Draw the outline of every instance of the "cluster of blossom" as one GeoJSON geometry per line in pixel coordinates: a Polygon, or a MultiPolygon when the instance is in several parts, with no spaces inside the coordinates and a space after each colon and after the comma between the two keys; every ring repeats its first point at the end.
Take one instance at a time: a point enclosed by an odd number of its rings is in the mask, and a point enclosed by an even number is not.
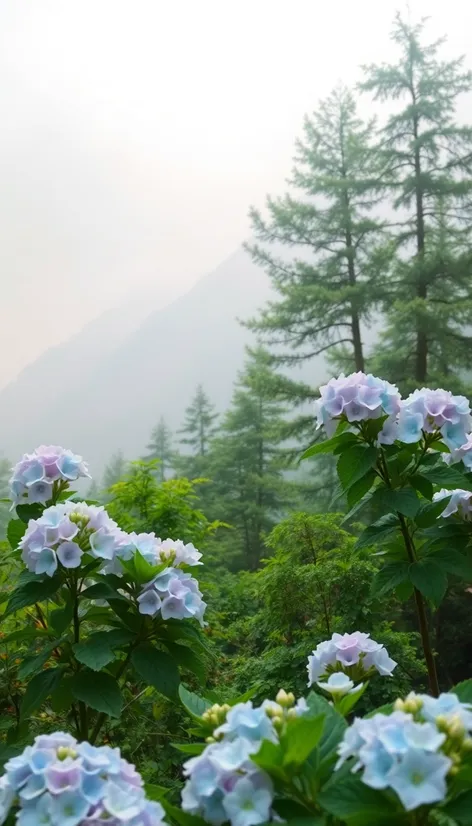
{"type": "Polygon", "coordinates": [[[118,552],[124,537],[116,524],[109,516],[104,507],[66,501],[45,509],[38,519],[30,520],[25,534],[20,543],[22,558],[31,572],[53,576],[60,563],[64,568],[71,569],[79,567],[83,555],[86,550],[92,557],[106,561],[112,560],[118,552]]]}
{"type": "Polygon", "coordinates": [[[358,372],[347,376],[343,374],[338,378],[334,378],[320,388],[320,399],[315,402],[317,426],[324,426],[328,436],[332,435],[339,421],[343,419],[350,423],[360,422],[382,416],[387,416],[378,437],[380,444],[392,444],[397,440],[406,443],[414,443],[420,441],[424,433],[438,432],[452,453],[445,460],[452,462],[463,461],[466,466],[472,468],[472,425],[471,412],[468,400],[462,396],[456,396],[442,389],[433,390],[426,388],[416,390],[403,401],[395,386],[375,376],[358,372]]]}
{"type": "Polygon", "coordinates": [[[442,694],[439,698],[410,694],[407,698],[396,702],[394,712],[389,715],[378,713],[371,718],[357,719],[346,731],[338,750],[339,758],[336,769],[349,759],[354,758],[353,773],[363,769],[362,781],[373,789],[391,789],[397,794],[404,808],[409,811],[421,806],[441,802],[447,794],[447,776],[456,773],[463,755],[472,748],[472,740],[468,735],[472,729],[472,706],[461,703],[455,694],[442,694]]]}
{"type": "Polygon", "coordinates": [[[207,604],[203,601],[197,580],[188,573],[178,568],[172,567],[167,567],[156,576],[152,581],[145,585],[137,600],[140,613],[154,617],[160,614],[164,620],[173,619],[185,619],[196,618],[203,627],[203,617],[207,604]]]}
{"type": "Polygon", "coordinates": [[[333,694],[344,694],[354,689],[354,682],[348,685],[344,679],[330,678],[327,682],[319,683],[320,677],[338,672],[343,672],[352,680],[356,680],[375,671],[384,676],[391,676],[397,664],[394,660],[390,658],[384,646],[370,639],[370,635],[359,631],[348,634],[333,634],[331,640],[321,642],[309,657],[307,666],[308,674],[308,686],[316,683],[325,690],[333,694]]]}
{"type": "Polygon", "coordinates": [[[200,755],[189,760],[184,764],[184,773],[187,779],[182,794],[182,809],[186,812],[201,816],[213,826],[220,826],[228,820],[232,826],[254,826],[272,820],[273,787],[270,777],[251,760],[251,755],[256,754],[264,740],[279,742],[277,730],[284,722],[305,712],[307,707],[303,700],[294,705],[294,696],[281,691],[277,696],[276,702],[266,701],[258,708],[254,708],[252,702],[239,703],[229,710],[225,707],[214,707],[208,711],[209,719],[220,720],[221,724],[214,730],[214,737],[219,741],[210,743],[200,755]]]}
{"type": "Polygon", "coordinates": [[[36,737],[34,745],[26,748],[22,754],[9,760],[5,765],[5,773],[0,780],[0,824],[4,823],[11,809],[17,809],[17,826],[37,826],[42,823],[52,826],[92,826],[104,822],[109,826],[163,826],[164,811],[161,805],[146,798],[141,777],[133,765],[121,758],[119,749],[107,746],[95,747],[86,742],[79,743],[71,736],[61,732],[36,737]]]}
{"type": "Polygon", "coordinates": [[[357,372],[346,377],[343,373],[337,378],[333,378],[325,385],[320,387],[320,398],[315,404],[317,423],[318,427],[324,426],[328,436],[332,435],[339,420],[343,418],[352,423],[380,417],[386,415],[393,418],[400,412],[400,395],[397,388],[388,382],[369,374],[367,375],[362,372],[357,372]]]}
{"type": "Polygon", "coordinates": [[[445,444],[453,451],[462,448],[468,440],[468,434],[472,428],[471,412],[468,400],[463,396],[456,396],[449,392],[442,389],[433,390],[426,388],[416,390],[406,399],[401,404],[401,409],[398,421],[398,429],[397,438],[401,441],[407,443],[414,443],[420,440],[423,432],[428,433],[439,431],[445,444]]]}
{"type": "Polygon", "coordinates": [[[116,558],[112,561],[107,572],[122,574],[122,569],[118,559],[128,560],[132,558],[137,551],[143,556],[146,561],[153,565],[168,564],[176,568],[182,565],[191,566],[201,565],[200,559],[202,555],[191,542],[186,544],[179,540],[170,539],[162,540],[153,533],[143,533],[137,534],[133,532],[128,534],[122,532],[116,558]]]}
{"type": "Polygon", "coordinates": [[[41,445],[30,454],[24,454],[22,458],[13,469],[13,474],[10,480],[10,492],[12,500],[15,505],[22,503],[45,503],[52,499],[54,484],[59,482],[68,483],[89,475],[87,466],[81,457],[59,446],[47,446],[41,445]]]}
{"type": "Polygon", "coordinates": [[[433,501],[439,501],[450,496],[450,499],[440,516],[446,518],[456,513],[464,520],[468,521],[472,520],[472,492],[467,490],[459,489],[451,490],[444,489],[434,494],[433,501]]]}

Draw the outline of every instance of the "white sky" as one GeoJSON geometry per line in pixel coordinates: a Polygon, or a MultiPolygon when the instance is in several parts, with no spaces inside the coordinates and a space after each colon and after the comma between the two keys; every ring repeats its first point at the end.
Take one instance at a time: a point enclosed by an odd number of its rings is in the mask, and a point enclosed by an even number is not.
{"type": "MultiPolygon", "coordinates": [[[[67,338],[102,311],[133,293],[153,289],[168,297],[189,287],[199,276],[217,266],[249,234],[248,205],[262,205],[266,192],[280,193],[290,169],[293,142],[304,117],[339,79],[355,82],[359,63],[392,58],[388,32],[395,9],[406,9],[406,3],[389,0],[0,0],[0,386],[46,348],[67,338]]],[[[412,17],[431,14],[431,35],[448,34],[450,55],[471,51],[472,7],[463,0],[409,0],[412,17]]]]}

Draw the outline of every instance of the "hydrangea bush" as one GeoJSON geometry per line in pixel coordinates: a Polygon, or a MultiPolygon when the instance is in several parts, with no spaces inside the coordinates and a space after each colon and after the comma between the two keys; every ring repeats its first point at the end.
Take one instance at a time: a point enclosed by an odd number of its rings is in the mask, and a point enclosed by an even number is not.
{"type": "MultiPolygon", "coordinates": [[[[333,379],[321,389],[315,412],[321,438],[303,456],[331,453],[336,457],[340,491],[347,499],[350,521],[367,512],[375,516],[356,542],[359,548],[371,548],[380,562],[374,588],[379,598],[392,591],[414,603],[429,680],[429,694],[412,694],[361,718],[355,710],[373,680],[388,680],[398,666],[384,646],[362,631],[334,633],[308,655],[308,697],[297,699],[285,691],[255,707],[249,694],[231,703],[192,694],[181,682],[181,669],[199,676],[206,647],[201,632],[206,606],[195,575],[203,555],[190,543],[123,531],[102,506],[77,500],[69,485],[89,473],[83,460],[69,450],[43,446],[24,456],[14,469],[10,487],[15,516],[8,525],[8,542],[25,569],[10,595],[3,617],[25,609],[35,616],[36,650],[22,662],[22,675],[29,677],[15,732],[9,731],[9,747],[14,749],[0,779],[0,824],[27,826],[42,824],[72,826],[156,826],[164,822],[181,826],[253,826],[272,822],[300,826],[427,826],[467,826],[472,823],[472,679],[444,694],[439,688],[429,623],[451,580],[472,581],[470,550],[472,502],[472,421],[468,400],[443,390],[420,389],[403,400],[394,385],[373,376],[357,373],[333,379]],[[159,786],[144,787],[139,773],[109,746],[96,746],[107,716],[119,718],[123,705],[123,686],[128,679],[143,682],[190,712],[192,739],[175,746],[186,754],[180,807],[174,806],[159,786]],[[64,710],[72,734],[41,735],[25,748],[29,719],[46,701],[64,710]]],[[[31,627],[13,632],[13,640],[30,639],[31,627]]]]}

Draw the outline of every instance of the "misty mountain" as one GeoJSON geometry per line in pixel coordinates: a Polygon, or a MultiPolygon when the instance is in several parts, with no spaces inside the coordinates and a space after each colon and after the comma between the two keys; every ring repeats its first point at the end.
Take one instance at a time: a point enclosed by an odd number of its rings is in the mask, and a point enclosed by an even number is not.
{"type": "Polygon", "coordinates": [[[244,251],[240,250],[195,285],[188,293],[164,307],[145,313],[146,302],[139,299],[102,315],[69,341],[44,353],[0,393],[0,448],[11,459],[43,442],[61,443],[86,456],[95,472],[99,472],[112,453],[120,448],[129,459],[139,456],[144,450],[150,431],[162,414],[174,431],[180,426],[184,410],[193,395],[197,383],[202,382],[220,412],[228,405],[236,373],[243,365],[245,343],[250,343],[251,335],[236,319],[250,317],[269,297],[269,284],[266,275],[254,266],[244,251]]]}

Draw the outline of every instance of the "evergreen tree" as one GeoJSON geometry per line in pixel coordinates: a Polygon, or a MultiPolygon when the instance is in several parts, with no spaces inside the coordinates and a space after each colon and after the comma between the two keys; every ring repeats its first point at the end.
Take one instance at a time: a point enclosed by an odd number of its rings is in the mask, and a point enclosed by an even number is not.
{"type": "Polygon", "coordinates": [[[259,564],[264,546],[264,534],[270,530],[283,508],[290,485],[284,481],[282,473],[285,456],[280,444],[283,422],[284,409],[274,398],[274,384],[276,380],[271,368],[271,358],[263,348],[248,351],[248,359],[243,373],[238,377],[231,405],[223,420],[220,434],[211,444],[211,477],[216,491],[213,517],[228,523],[237,530],[237,541],[233,532],[228,539],[232,551],[238,550],[244,566],[253,570],[259,564]]]}
{"type": "Polygon", "coordinates": [[[472,129],[456,124],[455,111],[457,97],[471,88],[471,74],[463,70],[463,58],[447,62],[438,56],[443,40],[425,46],[422,41],[424,23],[412,27],[397,14],[391,36],[401,52],[396,63],[364,67],[365,79],[362,88],[373,93],[376,100],[399,103],[381,131],[378,154],[383,166],[385,187],[392,195],[394,208],[399,212],[393,224],[398,258],[388,302],[389,325],[378,362],[381,370],[384,364],[391,379],[420,386],[447,376],[450,385],[451,371],[470,366],[471,338],[466,334],[465,325],[471,321],[471,289],[468,245],[472,160],[472,129]]]}
{"type": "Polygon", "coordinates": [[[199,384],[196,389],[195,395],[192,401],[185,411],[185,420],[182,429],[178,432],[183,435],[179,443],[190,446],[192,455],[202,457],[206,456],[209,442],[214,436],[216,432],[215,422],[218,417],[214,410],[214,406],[212,405],[201,384],[199,384]]]}
{"type": "MultiPolygon", "coordinates": [[[[303,140],[297,140],[294,171],[289,182],[297,194],[267,199],[268,217],[267,221],[256,209],[251,209],[253,231],[259,242],[248,247],[254,261],[266,268],[278,296],[249,326],[270,344],[286,346],[287,351],[275,353],[278,363],[291,365],[327,353],[336,364],[348,369],[364,370],[365,362],[361,325],[369,323],[371,312],[381,293],[379,273],[387,267],[382,225],[372,217],[372,211],[377,199],[378,169],[370,144],[373,123],[364,124],[357,115],[355,98],[348,89],[338,86],[328,98],[320,103],[317,112],[305,119],[303,140]],[[265,245],[281,244],[295,250],[295,258],[282,257],[265,245]]],[[[307,388],[285,382],[286,397],[303,401],[311,395],[307,388]]]]}
{"type": "Polygon", "coordinates": [[[172,468],[174,457],[172,447],[172,432],[166,423],[162,415],[151,434],[151,438],[150,442],[147,446],[148,454],[144,457],[144,461],[158,461],[156,473],[158,478],[161,483],[165,481],[167,472],[172,468]]]}
{"type": "Polygon", "coordinates": [[[104,472],[102,488],[107,491],[124,477],[127,472],[128,464],[123,455],[122,451],[120,450],[115,452],[106,466],[104,472]]]}

